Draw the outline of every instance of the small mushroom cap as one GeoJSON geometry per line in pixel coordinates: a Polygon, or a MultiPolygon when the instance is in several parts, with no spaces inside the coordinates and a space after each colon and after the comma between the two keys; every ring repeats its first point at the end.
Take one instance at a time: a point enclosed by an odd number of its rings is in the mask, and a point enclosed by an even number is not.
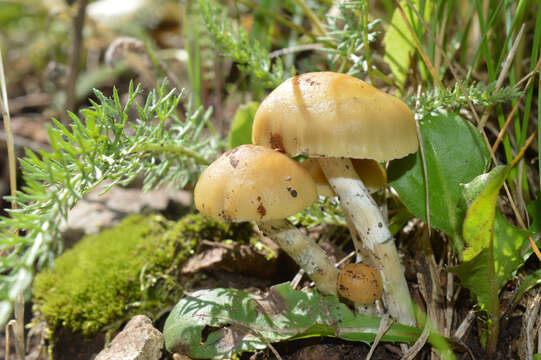
{"type": "Polygon", "coordinates": [[[374,301],[381,297],[383,290],[383,286],[380,274],[375,268],[364,264],[356,263],[349,263],[339,272],[338,281],[338,293],[343,297],[362,305],[366,305],[374,303],[374,301]]]}
{"type": "Polygon", "coordinates": [[[302,210],[314,202],[317,196],[315,183],[306,169],[292,159],[283,154],[271,149],[254,145],[242,145],[223,154],[202,173],[194,189],[195,206],[202,213],[213,218],[228,221],[265,221],[285,218],[302,210]]]}
{"type": "MultiPolygon", "coordinates": [[[[387,178],[385,170],[377,161],[369,159],[352,159],[352,163],[359,176],[366,187],[370,192],[374,192],[382,188],[387,182],[387,178]]],[[[317,194],[328,197],[332,196],[336,196],[321,168],[316,158],[310,158],[303,161],[301,165],[307,169],[316,183],[317,189],[317,194]]]]}
{"type": "Polygon", "coordinates": [[[345,74],[329,72],[317,72],[299,75],[285,81],[267,96],[259,107],[254,119],[252,138],[252,143],[273,148],[292,155],[302,154],[311,157],[342,157],[372,159],[380,161],[400,158],[417,151],[418,145],[416,133],[416,125],[413,114],[401,100],[375,88],[359,79],[345,74]]]}

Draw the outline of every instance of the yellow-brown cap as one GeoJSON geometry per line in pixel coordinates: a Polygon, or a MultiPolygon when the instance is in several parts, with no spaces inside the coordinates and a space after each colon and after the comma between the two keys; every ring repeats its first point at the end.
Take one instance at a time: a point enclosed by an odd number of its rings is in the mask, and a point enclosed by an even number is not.
{"type": "Polygon", "coordinates": [[[364,264],[356,263],[349,263],[340,272],[338,278],[338,293],[343,297],[363,305],[371,304],[382,296],[383,286],[380,274],[375,268],[364,264]]]}
{"type": "Polygon", "coordinates": [[[296,76],[285,81],[269,94],[261,104],[255,116],[252,134],[252,143],[273,148],[292,155],[302,154],[311,157],[341,157],[374,159],[379,161],[400,158],[417,151],[418,146],[415,121],[412,113],[402,101],[354,77],[344,74],[329,72],[315,72],[296,76]]]}
{"type": "MultiPolygon", "coordinates": [[[[387,182],[387,178],[385,170],[377,161],[370,159],[352,159],[352,163],[357,173],[368,190],[370,192],[374,192],[382,188],[387,182]]],[[[316,183],[318,194],[324,196],[336,196],[330,185],[321,168],[316,158],[308,158],[300,164],[307,169],[316,183]]]]}
{"type": "Polygon", "coordinates": [[[280,152],[260,146],[252,145],[242,145],[223,154],[202,173],[194,189],[195,206],[201,213],[217,219],[229,221],[265,221],[284,218],[300,211],[309,206],[317,197],[315,183],[306,169],[296,162],[280,152]]]}

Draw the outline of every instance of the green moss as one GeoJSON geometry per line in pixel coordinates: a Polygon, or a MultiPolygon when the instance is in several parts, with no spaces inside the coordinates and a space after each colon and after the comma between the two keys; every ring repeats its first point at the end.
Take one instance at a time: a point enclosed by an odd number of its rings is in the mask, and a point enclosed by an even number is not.
{"type": "Polygon", "coordinates": [[[177,222],[169,221],[158,215],[136,215],[125,219],[115,227],[95,235],[85,237],[73,248],[67,251],[55,260],[55,268],[39,274],[35,279],[33,289],[34,301],[54,334],[59,329],[88,336],[98,333],[108,326],[138,313],[153,315],[176,302],[182,294],[182,288],[179,282],[180,266],[187,256],[193,253],[199,240],[222,241],[226,238],[245,243],[253,235],[250,224],[224,224],[199,215],[189,215],[177,222]]]}

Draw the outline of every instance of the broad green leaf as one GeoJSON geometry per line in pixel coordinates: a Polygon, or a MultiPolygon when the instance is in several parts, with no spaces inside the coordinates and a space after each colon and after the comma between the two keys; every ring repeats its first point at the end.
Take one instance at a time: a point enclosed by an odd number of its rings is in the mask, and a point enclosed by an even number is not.
{"type": "Polygon", "coordinates": [[[228,148],[231,149],[244,144],[251,144],[252,140],[251,136],[252,130],[252,126],[255,114],[259,106],[259,102],[252,102],[240,106],[237,110],[232,123],[230,127],[228,138],[228,148]]]}
{"type": "Polygon", "coordinates": [[[493,260],[490,255],[488,250],[484,250],[470,261],[464,262],[457,266],[447,268],[447,270],[456,274],[460,279],[461,286],[469,289],[479,305],[483,310],[487,311],[490,307],[491,293],[489,269],[488,264],[493,260]]]}
{"type": "Polygon", "coordinates": [[[523,265],[527,258],[522,253],[524,248],[528,243],[528,236],[531,236],[530,232],[516,227],[510,224],[497,209],[494,224],[494,255],[496,275],[499,289],[501,289],[509,280],[513,279],[517,270],[523,265]]]}
{"type": "MultiPolygon", "coordinates": [[[[331,336],[353,341],[371,342],[375,339],[380,321],[378,317],[355,316],[347,306],[339,302],[336,296],[322,296],[315,292],[306,292],[293,290],[288,283],[273,286],[266,297],[251,294],[235,289],[214,289],[197,291],[181,299],[173,309],[166,321],[164,327],[165,346],[170,351],[181,351],[195,358],[208,358],[217,359],[230,358],[233,354],[265,348],[271,342],[317,336],[331,336]],[[203,333],[205,329],[210,331],[205,339],[203,333]]],[[[394,323],[383,336],[382,341],[414,342],[421,333],[419,329],[394,323]]]]}
{"type": "Polygon", "coordinates": [[[465,186],[464,192],[466,200],[471,203],[464,222],[464,238],[469,246],[463,253],[464,262],[456,267],[448,268],[449,271],[454,272],[460,277],[462,286],[468,288],[476,298],[482,309],[489,310],[491,301],[495,301],[501,288],[512,278],[517,270],[523,265],[525,260],[522,251],[530,232],[512,226],[497,210],[497,197],[500,189],[509,171],[508,167],[501,166],[495,168],[489,173],[481,175],[465,186]],[[491,290],[491,283],[495,287],[491,290]]]}
{"type": "MultiPolygon", "coordinates": [[[[462,185],[471,181],[477,176],[485,172],[490,164],[489,150],[481,135],[474,126],[456,114],[443,111],[435,114],[428,115],[419,121],[420,130],[422,137],[427,168],[430,217],[432,227],[443,231],[452,238],[455,249],[460,253],[463,246],[462,235],[462,226],[467,207],[462,194],[463,190],[462,185]]],[[[420,151],[402,159],[392,161],[389,167],[388,175],[391,185],[396,189],[404,203],[413,214],[426,222],[425,181],[420,151]]]]}
{"type": "MultiPolygon", "coordinates": [[[[471,204],[467,212],[463,227],[464,237],[465,242],[468,247],[464,250],[463,255],[464,262],[472,259],[482,251],[490,246],[493,236],[494,222],[496,210],[496,203],[499,192],[509,172],[509,168],[504,166],[500,166],[493,169],[490,173],[481,175],[478,179],[473,180],[474,187],[478,188],[477,184],[481,181],[486,185],[479,195],[471,204]]],[[[469,192],[466,187],[465,194],[469,192]]]]}
{"type": "MultiPolygon", "coordinates": [[[[398,9],[395,9],[391,21],[389,28],[384,36],[385,52],[383,60],[388,64],[393,75],[398,85],[403,88],[410,65],[411,58],[415,50],[415,44],[411,33],[407,26],[401,13],[398,9]]],[[[423,32],[419,25],[419,19],[409,6],[407,1],[401,1],[400,4],[406,15],[409,24],[413,31],[418,31],[418,36],[423,32]]],[[[425,20],[429,20],[431,13],[431,1],[421,0],[412,0],[411,2],[425,20]]]]}

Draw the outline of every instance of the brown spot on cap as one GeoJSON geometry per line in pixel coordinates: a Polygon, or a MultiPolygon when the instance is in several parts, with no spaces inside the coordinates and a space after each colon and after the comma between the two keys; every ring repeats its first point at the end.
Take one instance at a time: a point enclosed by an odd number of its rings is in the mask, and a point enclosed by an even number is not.
{"type": "Polygon", "coordinates": [[[295,198],[295,196],[296,198],[298,194],[296,190],[289,187],[287,188],[288,192],[292,195],[291,196],[295,198]]]}
{"type": "Polygon", "coordinates": [[[271,133],[270,138],[270,142],[271,148],[279,151],[283,153],[285,153],[286,152],[284,147],[282,138],[280,134],[271,133]]]}
{"type": "Polygon", "coordinates": [[[266,210],[264,206],[262,205],[264,204],[260,204],[257,209],[257,210],[261,217],[262,219],[265,216],[266,212],[266,210]]]}
{"type": "Polygon", "coordinates": [[[239,160],[234,158],[234,157],[231,156],[230,159],[230,163],[233,168],[237,168],[236,167],[238,164],[239,160]]]}

